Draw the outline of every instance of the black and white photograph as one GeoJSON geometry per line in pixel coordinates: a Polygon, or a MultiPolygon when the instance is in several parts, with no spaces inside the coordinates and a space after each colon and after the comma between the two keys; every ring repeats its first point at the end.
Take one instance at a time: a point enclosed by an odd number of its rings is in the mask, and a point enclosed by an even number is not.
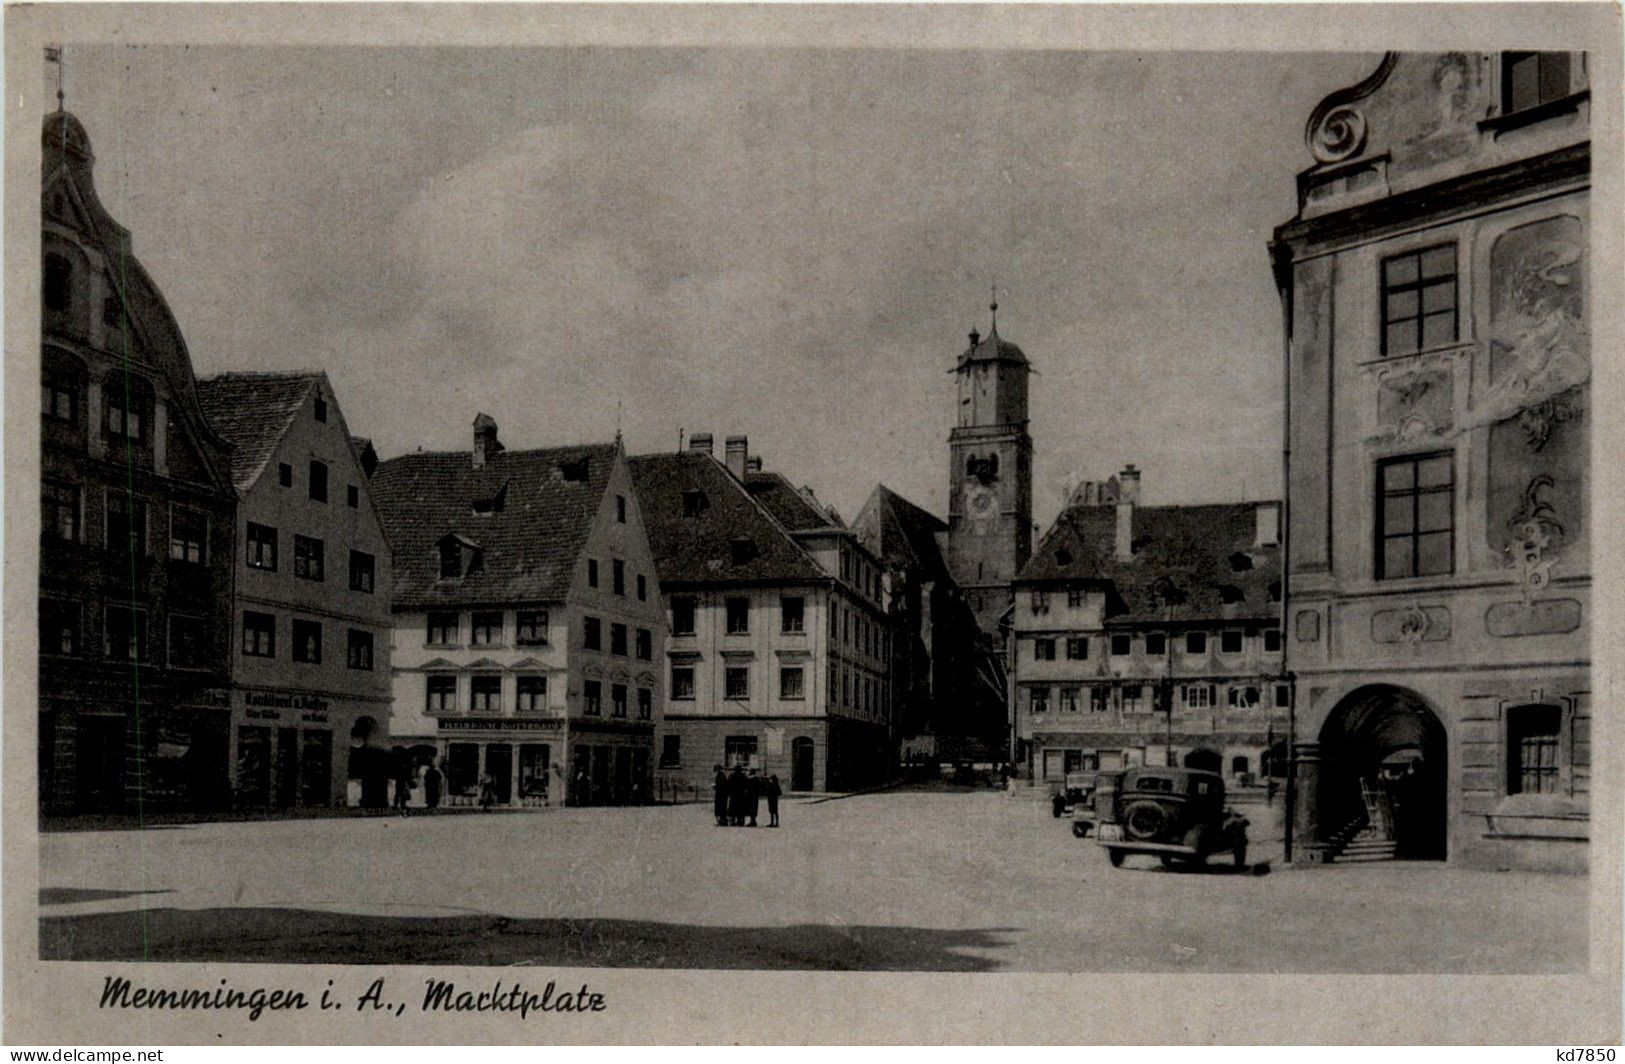
{"type": "MultiPolygon", "coordinates": [[[[473,993],[562,1014],[635,1009],[615,980],[684,978],[678,1000],[711,985],[757,1018],[710,1028],[671,1005],[663,1036],[684,1041],[1293,1040],[1287,1006],[1252,1031],[1186,1026],[1149,998],[1189,976],[1210,996],[1244,977],[1368,977],[1364,1017],[1309,1020],[1297,1040],[1550,1040],[1423,1013],[1434,977],[1494,977],[1518,1015],[1540,1015],[1539,984],[1587,1041],[1619,1040],[1619,771],[1604,646],[1611,497],[1606,377],[1619,349],[1619,11],[1605,4],[1415,6],[1383,34],[1378,8],[1287,9],[1295,34],[1258,9],[863,8],[435,5],[413,29],[408,6],[44,6],[7,9],[7,975],[69,980],[59,1016],[171,1041],[301,1039],[299,1024],[363,1020],[366,997],[428,1025],[473,993]],[[788,1025],[828,973],[872,973],[912,993],[993,993],[1003,1016],[990,1026],[788,1025]],[[304,994],[305,1005],[246,1018],[253,986],[304,994]]],[[[422,1041],[554,1040],[533,1022],[494,1033],[416,1031],[422,1041]]],[[[24,1008],[34,1039],[72,1038],[24,1008]]],[[[572,1040],[643,1040],[607,1025],[572,1040]]]]}

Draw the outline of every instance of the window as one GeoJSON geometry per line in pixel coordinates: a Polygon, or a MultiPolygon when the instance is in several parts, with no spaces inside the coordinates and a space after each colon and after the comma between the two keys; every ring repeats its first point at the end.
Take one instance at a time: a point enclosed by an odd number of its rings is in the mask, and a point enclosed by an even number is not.
{"type": "Polygon", "coordinates": [[[314,401],[314,417],[317,422],[324,423],[327,421],[327,404],[323,398],[317,397],[314,401]]]}
{"type": "Polygon", "coordinates": [[[1047,661],[1054,660],[1055,656],[1056,642],[1054,638],[1037,638],[1033,640],[1034,660],[1047,661]]]}
{"type": "Polygon", "coordinates": [[[1032,687],[1029,692],[1029,702],[1030,712],[1035,714],[1047,712],[1049,707],[1049,687],[1032,687]]]}
{"type": "Polygon", "coordinates": [[[1067,637],[1066,642],[1066,660],[1086,660],[1088,656],[1089,641],[1087,637],[1067,637]]]}
{"type": "Polygon", "coordinates": [[[1243,632],[1236,630],[1223,630],[1220,636],[1220,652],[1227,654],[1237,654],[1243,651],[1243,632]]]}
{"type": "Polygon", "coordinates": [[[171,508],[171,530],[169,555],[172,560],[201,564],[205,561],[207,528],[207,519],[205,515],[176,506],[171,508]]]}
{"type": "Polygon", "coordinates": [[[745,565],[756,559],[759,555],[759,551],[754,541],[749,536],[734,536],[729,539],[730,564],[736,566],[745,565]]]}
{"type": "Polygon", "coordinates": [[[40,653],[62,655],[76,655],[80,653],[81,639],[81,608],[78,602],[48,599],[40,599],[39,607],[40,653]]]}
{"type": "Polygon", "coordinates": [[[502,611],[476,611],[471,614],[471,645],[501,645],[503,640],[504,617],[502,611]]]}
{"type": "Polygon", "coordinates": [[[327,482],[328,468],[326,464],[320,461],[312,460],[309,464],[309,474],[308,495],[311,500],[322,502],[327,502],[327,482]]]}
{"type": "Polygon", "coordinates": [[[293,472],[291,464],[285,463],[279,463],[278,473],[280,486],[287,488],[292,486],[293,480],[293,472]]]}
{"type": "Polygon", "coordinates": [[[544,610],[521,610],[516,612],[516,645],[545,645],[548,641],[548,633],[549,613],[544,610]]]}
{"type": "Polygon", "coordinates": [[[1092,686],[1090,691],[1091,697],[1091,712],[1105,712],[1109,707],[1109,688],[1104,685],[1092,686]]]}
{"type": "Polygon", "coordinates": [[[589,587],[596,588],[599,586],[599,574],[598,563],[596,559],[588,559],[587,566],[587,582],[589,587]]]}
{"type": "Polygon", "coordinates": [[[1406,354],[1455,342],[1458,334],[1457,305],[1456,250],[1454,245],[1443,245],[1384,259],[1382,266],[1383,356],[1406,354]]]}
{"type": "Polygon", "coordinates": [[[637,692],[638,720],[652,720],[652,690],[645,688],[639,688],[637,692]]]}
{"type": "Polygon", "coordinates": [[[145,438],[145,421],[143,405],[138,397],[128,389],[113,381],[106,389],[106,417],[105,430],[108,435],[138,441],[145,438]]]}
{"type": "Polygon", "coordinates": [[[686,597],[673,597],[672,605],[671,635],[692,635],[695,631],[695,615],[696,609],[694,599],[686,597]]]}
{"type": "Polygon", "coordinates": [[[620,719],[626,718],[628,713],[628,687],[623,684],[613,684],[611,689],[612,695],[612,717],[620,719]]]}
{"type": "Polygon", "coordinates": [[[1189,632],[1186,636],[1186,653],[1191,654],[1204,654],[1207,650],[1207,635],[1203,632],[1189,632]]]}
{"type": "Polygon", "coordinates": [[[351,669],[370,671],[373,669],[373,656],[374,642],[372,633],[354,629],[347,629],[347,667],[351,669]]]}
{"type": "Polygon", "coordinates": [[[628,652],[628,627],[623,623],[612,623],[610,627],[610,654],[618,656],[626,656],[628,652]]]}
{"type": "Polygon", "coordinates": [[[1181,700],[1187,708],[1194,709],[1212,707],[1216,702],[1216,686],[1209,684],[1189,684],[1181,686],[1181,700]]]}
{"type": "Polygon", "coordinates": [[[1279,628],[1266,628],[1263,634],[1265,651],[1273,653],[1280,652],[1282,645],[1281,633],[1279,628]]]}
{"type": "Polygon", "coordinates": [[[348,507],[353,508],[359,508],[359,488],[355,485],[347,485],[346,494],[346,499],[348,507]]]}
{"type": "Polygon", "coordinates": [[[1079,608],[1083,605],[1084,593],[1081,589],[1068,589],[1067,596],[1067,603],[1069,608],[1079,608]]]}
{"type": "Polygon", "coordinates": [[[743,700],[749,698],[749,667],[733,666],[725,668],[725,698],[732,700],[743,700]]]}
{"type": "Polygon", "coordinates": [[[546,711],[547,693],[546,677],[539,675],[522,675],[517,678],[517,692],[516,711],[520,713],[540,713],[546,711]]]}
{"type": "Polygon", "coordinates": [[[107,605],[104,615],[106,654],[110,659],[128,661],[148,661],[148,649],[146,625],[147,618],[146,611],[125,606],[107,605]]]}
{"type": "Polygon", "coordinates": [[[471,713],[495,715],[501,712],[501,676],[497,674],[477,674],[471,677],[471,696],[470,709],[471,713]]]}
{"type": "Polygon", "coordinates": [[[1502,112],[1509,114],[1560,99],[1570,94],[1570,55],[1564,52],[1505,52],[1502,58],[1502,112]]]}
{"type": "Polygon", "coordinates": [[[1079,687],[1061,687],[1059,694],[1059,709],[1063,712],[1078,712],[1079,687]]]}
{"type": "Polygon", "coordinates": [[[635,643],[636,657],[640,660],[647,661],[652,660],[652,632],[648,629],[640,628],[636,630],[635,643]]]}
{"type": "Polygon", "coordinates": [[[1274,686],[1274,706],[1283,708],[1291,705],[1291,690],[1290,685],[1283,684],[1279,684],[1274,686]]]}
{"type": "Polygon", "coordinates": [[[49,378],[43,381],[43,414],[47,419],[61,421],[73,424],[77,423],[78,388],[76,384],[61,379],[49,378]]]}
{"type": "Polygon", "coordinates": [[[79,542],[81,529],[81,511],[79,490],[75,485],[61,481],[46,479],[42,485],[42,528],[45,535],[68,542],[79,542]]]}
{"type": "Polygon", "coordinates": [[[1033,614],[1047,613],[1049,608],[1048,601],[1048,592],[1041,589],[1033,589],[1030,594],[1030,609],[1033,614]]]}
{"type": "Polygon", "coordinates": [[[693,700],[695,696],[695,669],[690,666],[673,666],[671,672],[670,697],[674,700],[693,700]]]}
{"type": "Polygon", "coordinates": [[[707,508],[707,500],[703,491],[695,490],[685,490],[682,494],[682,501],[683,517],[689,519],[698,518],[707,508]]]}
{"type": "Polygon", "coordinates": [[[588,680],[583,682],[583,711],[586,716],[602,716],[601,682],[596,680],[588,680]]]}
{"type": "Polygon", "coordinates": [[[246,610],[243,614],[243,643],[242,652],[245,656],[264,657],[270,658],[275,657],[275,620],[274,615],[246,610]]]}
{"type": "Polygon", "coordinates": [[[725,600],[726,622],[726,630],[728,634],[749,634],[749,600],[745,598],[729,598],[725,600]]]}
{"type": "Polygon", "coordinates": [[[322,659],[322,626],[320,622],[297,619],[292,620],[293,660],[297,662],[319,664],[322,659]]]}
{"type": "Polygon", "coordinates": [[[1259,693],[1258,688],[1250,686],[1242,687],[1232,686],[1227,689],[1227,699],[1230,706],[1240,708],[1256,707],[1259,703],[1259,693]]]}
{"type": "Polygon", "coordinates": [[[108,493],[107,532],[107,546],[110,551],[121,554],[126,553],[139,557],[146,555],[147,503],[124,492],[115,490],[108,493]]]}
{"type": "Polygon", "coordinates": [[[805,616],[805,602],[802,596],[782,596],[781,601],[781,625],[783,633],[794,634],[804,632],[805,616]]]}
{"type": "Polygon", "coordinates": [[[430,611],[427,616],[427,644],[434,646],[451,646],[457,644],[458,638],[459,617],[455,611],[430,611]]]}
{"type": "Polygon", "coordinates": [[[803,700],[805,696],[805,678],[804,668],[799,667],[781,667],[780,672],[780,699],[785,700],[803,700]]]}
{"type": "Polygon", "coordinates": [[[636,593],[636,597],[638,601],[646,601],[647,597],[647,582],[644,574],[640,573],[635,577],[636,593]]]}
{"type": "Polygon", "coordinates": [[[457,712],[457,685],[455,676],[447,675],[430,675],[426,682],[426,703],[428,714],[448,714],[457,712]]]}
{"type": "Polygon", "coordinates": [[[725,738],[724,753],[724,767],[730,769],[737,767],[755,767],[759,740],[754,736],[729,736],[725,738]]]}
{"type": "Polygon", "coordinates": [[[1121,700],[1122,708],[1125,713],[1137,713],[1144,710],[1143,685],[1133,684],[1121,687],[1121,700]]]}
{"type": "Polygon", "coordinates": [[[612,559],[612,594],[625,597],[626,592],[626,571],[625,562],[620,559],[612,559]]]}
{"type": "Polygon", "coordinates": [[[369,593],[373,592],[375,580],[375,559],[372,554],[351,549],[349,553],[349,588],[354,591],[369,593]]]}
{"type": "Polygon", "coordinates": [[[1555,793],[1559,788],[1559,742],[1561,726],[1561,710],[1556,706],[1531,705],[1512,708],[1508,713],[1508,794],[1529,793],[1555,793]]]}
{"type": "Polygon", "coordinates": [[[60,313],[67,313],[71,307],[72,279],[72,267],[68,259],[59,254],[46,254],[45,259],[43,277],[43,303],[48,310],[60,313]]]}
{"type": "Polygon", "coordinates": [[[1128,656],[1132,650],[1132,636],[1127,634],[1119,634],[1110,636],[1110,652],[1112,656],[1128,656]]]}
{"type": "Polygon", "coordinates": [[[203,618],[171,614],[168,620],[168,647],[169,663],[172,668],[193,669],[205,667],[207,663],[207,623],[203,618]]]}
{"type": "Polygon", "coordinates": [[[600,619],[593,617],[584,617],[583,644],[585,649],[592,650],[602,650],[602,627],[600,619]]]}
{"type": "Polygon", "coordinates": [[[616,516],[617,522],[623,524],[627,523],[627,503],[624,495],[616,494],[616,516]]]}
{"type": "Polygon", "coordinates": [[[1378,465],[1378,509],[1379,546],[1377,578],[1386,579],[1447,574],[1453,571],[1453,457],[1448,451],[1429,455],[1391,459],[1378,465]]]}
{"type": "Polygon", "coordinates": [[[276,528],[248,521],[246,540],[246,563],[248,567],[275,572],[277,568],[278,533],[276,528]]]}
{"type": "Polygon", "coordinates": [[[1233,757],[1231,763],[1231,773],[1235,776],[1242,776],[1248,774],[1250,770],[1250,759],[1246,756],[1242,755],[1233,757]]]}
{"type": "Polygon", "coordinates": [[[1147,633],[1145,637],[1145,653],[1150,656],[1163,656],[1167,650],[1167,639],[1165,633],[1147,633]]]}
{"type": "Polygon", "coordinates": [[[659,763],[659,767],[663,769],[677,768],[681,766],[681,735],[670,734],[662,736],[662,745],[659,763]]]}
{"type": "Polygon", "coordinates": [[[324,557],[324,545],[322,540],[295,534],[294,539],[295,556],[294,561],[294,575],[314,581],[323,581],[324,557]]]}

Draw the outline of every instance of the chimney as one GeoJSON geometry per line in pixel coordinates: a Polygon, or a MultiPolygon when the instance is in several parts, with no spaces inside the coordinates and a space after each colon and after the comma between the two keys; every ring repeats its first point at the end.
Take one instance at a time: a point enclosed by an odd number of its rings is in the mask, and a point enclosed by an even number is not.
{"type": "Polygon", "coordinates": [[[1272,501],[1255,505],[1255,547],[1278,545],[1280,540],[1280,504],[1272,501]]]}
{"type": "Polygon", "coordinates": [[[747,455],[745,465],[745,469],[747,473],[758,473],[762,472],[763,466],[763,461],[760,455],[747,455]]]}
{"type": "Polygon", "coordinates": [[[1118,474],[1118,487],[1116,511],[1115,546],[1115,556],[1118,561],[1128,561],[1133,559],[1133,510],[1139,499],[1140,475],[1133,465],[1129,464],[1118,474]]]}
{"type": "Polygon", "coordinates": [[[711,433],[692,433],[689,438],[687,448],[688,452],[702,453],[708,456],[712,455],[713,445],[713,438],[711,433]]]}
{"type": "Polygon", "coordinates": [[[497,453],[504,449],[498,437],[498,426],[494,419],[482,412],[478,413],[473,423],[473,440],[472,463],[475,469],[483,468],[488,460],[497,453]]]}
{"type": "Polygon", "coordinates": [[[728,436],[725,441],[725,463],[729,471],[738,479],[742,481],[745,475],[748,452],[748,437],[741,435],[736,436],[728,436]]]}

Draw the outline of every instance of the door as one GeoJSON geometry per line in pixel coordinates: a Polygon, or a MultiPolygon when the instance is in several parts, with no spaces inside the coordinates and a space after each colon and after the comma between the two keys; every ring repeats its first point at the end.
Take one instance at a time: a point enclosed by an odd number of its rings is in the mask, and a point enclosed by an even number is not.
{"type": "Polygon", "coordinates": [[[593,746],[592,750],[591,789],[591,804],[598,805],[607,804],[610,799],[611,749],[605,746],[593,746]]]}
{"type": "Polygon", "coordinates": [[[630,800],[632,779],[632,750],[628,747],[616,747],[615,752],[615,765],[613,801],[617,804],[625,804],[630,800]]]}
{"type": "Polygon", "coordinates": [[[301,782],[301,803],[306,806],[319,807],[328,805],[331,800],[332,760],[332,732],[325,730],[308,730],[303,733],[300,768],[301,782]]]}
{"type": "Polygon", "coordinates": [[[798,737],[792,741],[792,774],[791,789],[795,791],[812,791],[814,787],[814,744],[812,739],[807,737],[798,737]]]}
{"type": "Polygon", "coordinates": [[[262,807],[269,804],[271,796],[271,732],[269,728],[257,725],[245,725],[238,728],[237,749],[237,788],[239,804],[246,807],[262,807]]]}
{"type": "Polygon", "coordinates": [[[513,749],[511,745],[503,743],[493,743],[486,746],[486,773],[492,780],[496,804],[503,805],[510,804],[512,799],[513,749]]]}
{"type": "Polygon", "coordinates": [[[298,732],[296,728],[278,728],[275,757],[275,806],[280,809],[290,808],[296,804],[298,792],[299,770],[298,732]]]}
{"type": "Polygon", "coordinates": [[[78,804],[81,811],[112,811],[122,805],[125,734],[125,722],[122,718],[82,716],[77,721],[76,767],[78,804]]]}

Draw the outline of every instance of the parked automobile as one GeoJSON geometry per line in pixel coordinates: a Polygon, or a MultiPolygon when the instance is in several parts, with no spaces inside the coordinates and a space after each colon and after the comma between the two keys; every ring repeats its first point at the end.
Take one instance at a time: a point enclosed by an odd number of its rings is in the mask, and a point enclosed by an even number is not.
{"type": "Polygon", "coordinates": [[[1118,868],[1129,853],[1156,854],[1168,868],[1180,863],[1203,864],[1212,856],[1230,853],[1237,868],[1246,867],[1248,821],[1225,806],[1224,779],[1219,773],[1197,769],[1140,767],[1121,773],[1100,773],[1094,797],[1096,843],[1106,848],[1111,865],[1118,868]]]}
{"type": "Polygon", "coordinates": [[[1087,802],[1091,798],[1095,788],[1095,772],[1076,771],[1067,774],[1063,782],[1052,796],[1052,815],[1057,818],[1071,815],[1078,804],[1087,802]]]}

